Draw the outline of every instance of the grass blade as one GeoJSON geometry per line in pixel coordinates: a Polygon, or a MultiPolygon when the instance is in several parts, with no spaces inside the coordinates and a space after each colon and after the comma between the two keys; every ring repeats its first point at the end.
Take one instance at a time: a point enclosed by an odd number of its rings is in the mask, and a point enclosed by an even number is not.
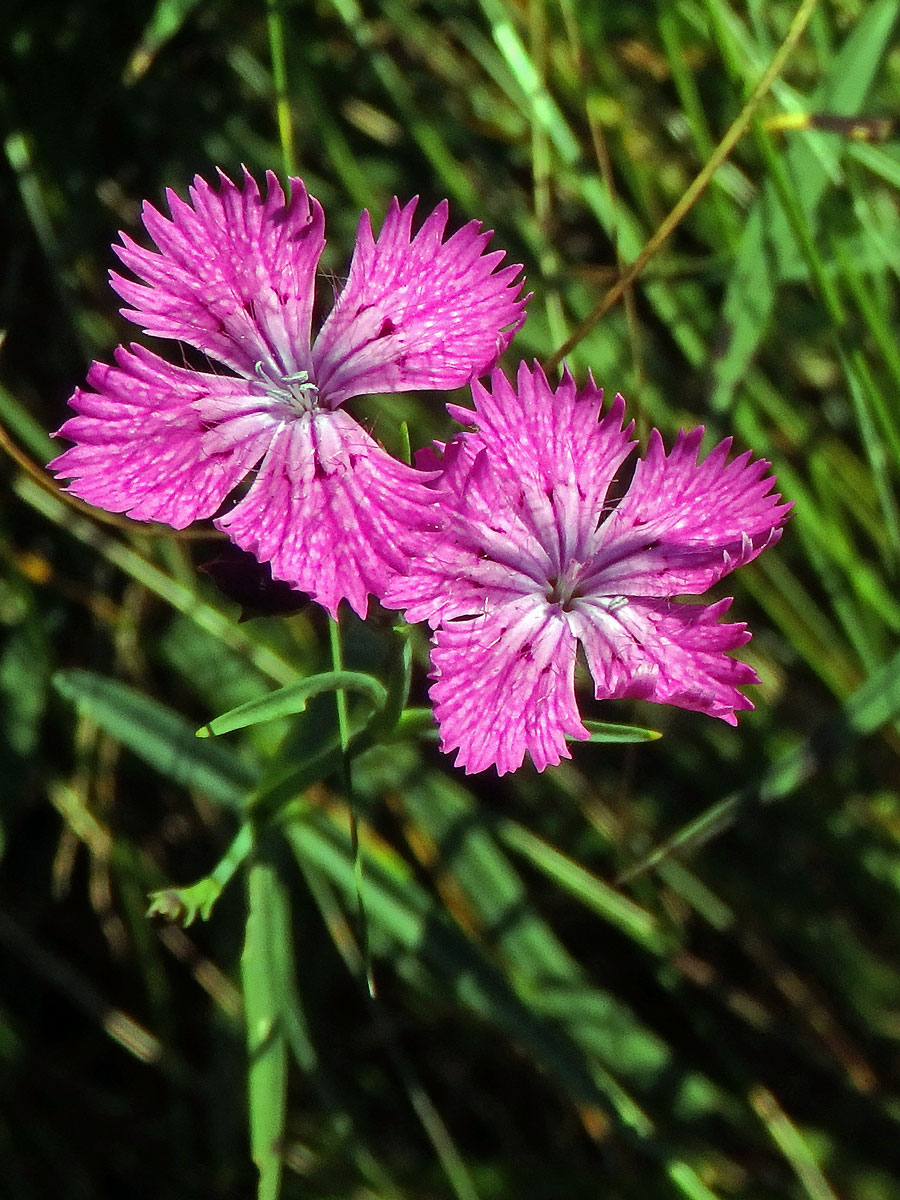
{"type": "Polygon", "coordinates": [[[118,682],[88,671],[74,669],[57,673],[52,679],[56,689],[108,734],[165,777],[185,787],[198,789],[226,808],[239,808],[256,780],[256,773],[222,746],[198,742],[191,724],[163,705],[118,682]]]}

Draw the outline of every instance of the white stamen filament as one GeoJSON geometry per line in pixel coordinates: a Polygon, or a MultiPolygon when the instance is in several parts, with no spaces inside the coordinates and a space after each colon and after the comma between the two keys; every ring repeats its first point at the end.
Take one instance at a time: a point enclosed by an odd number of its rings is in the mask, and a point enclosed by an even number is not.
{"type": "Polygon", "coordinates": [[[285,404],[298,415],[309,413],[317,407],[318,386],[310,380],[309,373],[304,370],[281,376],[274,375],[264,361],[257,361],[254,368],[255,372],[270,398],[285,404]]]}

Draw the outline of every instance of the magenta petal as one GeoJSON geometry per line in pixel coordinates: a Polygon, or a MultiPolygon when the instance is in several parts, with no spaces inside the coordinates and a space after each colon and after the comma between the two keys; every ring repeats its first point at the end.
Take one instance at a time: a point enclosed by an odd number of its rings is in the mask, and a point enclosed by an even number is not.
{"type": "Polygon", "coordinates": [[[240,410],[259,402],[247,394],[247,381],[177,368],[138,346],[130,350],[118,348],[115,367],[95,362],[87,379],[94,391],[77,390],[69,402],[77,414],[63,425],[59,434],[77,443],[49,464],[58,477],[72,479],[68,490],[87,502],[110,511],[126,513],[134,519],[163,521],[179,529],[216,512],[229,492],[262,455],[274,429],[268,416],[257,412],[243,438],[210,450],[204,445],[208,430],[200,411],[205,403],[240,410]]]}
{"type": "Polygon", "coordinates": [[[362,215],[347,283],[317,338],[313,350],[316,382],[332,408],[352,396],[418,389],[450,389],[464,384],[489,369],[524,319],[524,301],[518,299],[520,266],[498,267],[504,252],[484,253],[490,237],[474,220],[443,242],[448,213],[446,201],[431,213],[414,237],[411,229],[416,200],[401,208],[395,198],[391,204],[378,240],[374,240],[368,213],[362,215]]]}
{"type": "Polygon", "coordinates": [[[702,431],[679,437],[669,457],[656,433],[624,499],[608,513],[608,490],[631,447],[620,396],[603,413],[600,393],[592,381],[578,391],[568,375],[552,389],[539,368],[520,367],[515,388],[496,370],[490,388],[474,383],[475,411],[451,406],[452,415],[472,426],[442,448],[443,473],[434,487],[440,498],[440,520],[425,532],[407,573],[391,582],[385,601],[436,625],[434,698],[446,749],[459,749],[458,763],[473,771],[494,763],[500,771],[514,769],[527,751],[539,766],[559,759],[554,735],[579,736],[571,680],[577,641],[583,644],[598,698],[635,697],[677,705],[736,723],[735,713],[753,706],[738,688],[758,681],[752,669],[728,654],[750,640],[745,625],[720,622],[730,600],[704,607],[680,603],[674,597],[706,586],[777,539],[789,509],[773,491],[768,464],[741,455],[728,464],[728,442],[697,463],[702,431]],[[531,657],[567,675],[566,687],[538,693],[531,657]],[[559,630],[559,654],[546,653],[545,630],[559,630]],[[545,720],[540,735],[528,733],[533,720],[545,720]]]}
{"type": "Polygon", "coordinates": [[[382,600],[386,607],[405,609],[407,621],[427,620],[434,626],[460,616],[475,616],[484,610],[486,596],[493,607],[544,590],[544,580],[554,564],[523,520],[518,506],[511,502],[484,449],[472,458],[471,444],[460,440],[449,444],[444,460],[444,473],[434,485],[437,502],[435,526],[417,536],[413,560],[404,574],[392,580],[382,600]]]}
{"type": "Polygon", "coordinates": [[[590,571],[582,582],[589,591],[595,580],[608,595],[620,590],[629,595],[659,596],[702,593],[729,572],[756,557],[766,547],[776,542],[792,505],[780,503],[766,460],[753,460],[748,451],[727,462],[730,439],[725,440],[699,463],[697,459],[703,428],[679,435],[668,457],[659,434],[652,430],[647,455],[637,464],[631,486],[610,518],[600,527],[590,571]]]}
{"type": "Polygon", "coordinates": [[[469,457],[483,450],[507,494],[515,499],[520,518],[551,557],[550,571],[558,573],[571,558],[585,559],[594,551],[594,535],[612,480],[636,443],[629,439],[634,425],[623,428],[624,400],[619,395],[602,414],[603,391],[591,380],[580,390],[567,370],[556,389],[551,387],[541,367],[521,364],[514,387],[499,368],[491,374],[491,391],[477,381],[472,387],[475,410],[449,405],[450,414],[461,423],[475,425],[475,433],[458,435],[458,440],[469,448],[469,457]]]}
{"type": "Polygon", "coordinates": [[[476,427],[474,432],[458,434],[444,449],[440,491],[443,517],[441,529],[428,537],[407,576],[393,582],[384,603],[407,610],[407,620],[428,620],[434,625],[459,615],[472,615],[524,592],[550,595],[552,579],[562,576],[573,559],[584,562],[592,552],[598,518],[614,475],[631,450],[630,427],[623,429],[624,402],[619,396],[601,416],[602,391],[591,382],[579,392],[568,372],[554,392],[540,368],[521,364],[515,389],[499,368],[491,375],[491,391],[478,382],[473,384],[475,411],[451,405],[451,415],[476,427]]]}
{"type": "Polygon", "coordinates": [[[171,216],[169,220],[148,203],[143,208],[143,222],[160,253],[143,249],[124,233],[118,257],[143,283],[135,283],[113,272],[112,284],[131,307],[122,312],[149,333],[179,340],[244,374],[253,375],[261,363],[278,377],[311,370],[309,348],[315,272],[324,244],[324,219],[319,203],[308,195],[301,180],[292,178],[289,200],[272,172],[267,173],[267,194],[263,197],[255,180],[245,171],[242,188],[220,173],[219,191],[197,176],[187,203],[170,190],[167,195],[171,216]]]}
{"type": "Polygon", "coordinates": [[[565,738],[586,739],[590,736],[580,720],[574,696],[575,641],[565,621],[531,596],[500,607],[494,612],[468,620],[448,623],[436,633],[432,653],[434,683],[430,691],[441,733],[441,749],[447,753],[457,749],[456,764],[472,774],[494,765],[499,775],[518,769],[527,752],[539,771],[570,756],[565,738]]]}
{"type": "Polygon", "coordinates": [[[235,508],[216,522],[236,544],[270,565],[274,576],[309,594],[335,617],[342,598],[363,618],[366,614],[368,592],[380,597],[393,575],[406,569],[413,531],[432,521],[437,494],[426,485],[430,477],[390,457],[348,413],[315,410],[281,424],[248,492],[235,508]]]}
{"type": "Polygon", "coordinates": [[[752,668],[725,653],[746,644],[750,637],[743,623],[723,624],[718,620],[731,604],[730,598],[710,606],[687,605],[664,599],[652,598],[605,603],[591,599],[577,601],[568,618],[574,634],[582,641],[593,678],[596,698],[634,697],[706,713],[736,725],[735,711],[753,708],[753,704],[736,688],[759,681],[752,668]]]}

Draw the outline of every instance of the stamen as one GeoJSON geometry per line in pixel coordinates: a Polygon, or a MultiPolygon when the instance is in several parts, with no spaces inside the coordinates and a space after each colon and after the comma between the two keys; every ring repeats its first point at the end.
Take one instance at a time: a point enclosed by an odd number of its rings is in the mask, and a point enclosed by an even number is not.
{"type": "Polygon", "coordinates": [[[286,404],[292,409],[302,414],[310,412],[315,406],[318,395],[318,386],[310,379],[309,372],[301,370],[282,376],[273,375],[270,367],[262,361],[257,361],[254,365],[254,372],[271,398],[286,404]]]}
{"type": "Polygon", "coordinates": [[[545,595],[550,605],[559,605],[564,611],[568,611],[572,607],[572,602],[584,594],[581,577],[584,564],[574,561],[569,563],[564,571],[548,580],[545,595]]]}

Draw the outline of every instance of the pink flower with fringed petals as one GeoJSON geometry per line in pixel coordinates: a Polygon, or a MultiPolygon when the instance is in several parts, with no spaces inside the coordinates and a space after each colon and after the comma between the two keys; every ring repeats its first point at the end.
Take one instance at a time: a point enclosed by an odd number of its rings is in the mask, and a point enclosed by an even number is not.
{"type": "Polygon", "coordinates": [[[311,336],[315,273],[325,243],[323,210],[298,179],[291,179],[288,197],[270,172],[265,195],[246,171],[240,187],[220,173],[218,190],[197,176],[187,201],[168,191],[170,219],[145,203],[142,220],[158,251],[143,249],[125,234],[116,252],[138,281],[112,273],[112,284],[130,307],[122,310],[147,333],[185,343],[231,372],[193,370],[173,365],[140,346],[118,349],[114,366],[96,363],[70,402],[76,413],[58,432],[76,443],[50,464],[74,494],[102,508],[180,527],[218,512],[231,491],[255,469],[244,496],[215,522],[236,544],[271,565],[272,575],[311,595],[334,616],[342,598],[364,617],[369,593],[380,596],[392,575],[406,568],[411,531],[432,523],[436,494],[423,473],[394,460],[340,405],[362,394],[459,387],[489,369],[524,319],[519,266],[500,267],[503,251],[485,252],[490,236],[473,220],[445,240],[447,204],[440,204],[413,235],[414,200],[403,207],[394,199],[377,240],[363,212],[347,281],[314,341],[311,336]]]}
{"type": "Polygon", "coordinates": [[[729,599],[707,606],[677,603],[676,595],[697,595],[778,540],[791,505],[780,503],[767,462],[741,454],[728,463],[729,439],[698,462],[702,430],[680,434],[668,455],[656,430],[624,496],[613,508],[606,499],[614,476],[634,447],[621,395],[601,414],[602,392],[591,381],[580,391],[567,373],[555,391],[540,369],[521,365],[515,388],[500,370],[493,371],[490,388],[473,384],[475,410],[451,406],[452,415],[475,430],[458,434],[444,449],[441,528],[424,533],[407,576],[393,579],[383,602],[434,626],[431,694],[445,752],[458,751],[456,763],[473,773],[494,765],[499,775],[519,768],[527,752],[539,771],[569,756],[565,738],[588,739],[575,701],[574,680],[577,646],[581,643],[599,698],[638,697],[700,711],[736,724],[735,711],[753,707],[737,687],[758,681],[752,669],[727,654],[750,639],[744,624],[721,624],[729,599]]]}

